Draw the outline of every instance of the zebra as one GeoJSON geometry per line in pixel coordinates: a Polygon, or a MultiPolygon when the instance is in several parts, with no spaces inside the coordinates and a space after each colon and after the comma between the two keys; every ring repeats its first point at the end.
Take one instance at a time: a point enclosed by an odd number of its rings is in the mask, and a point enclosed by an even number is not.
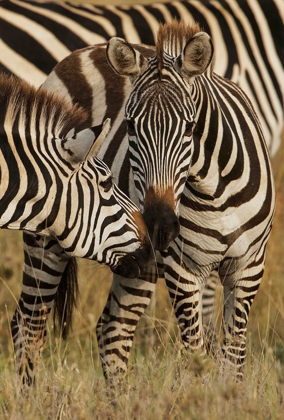
{"type": "Polygon", "coordinates": [[[284,44],[283,15],[284,0],[241,0],[237,1],[227,0],[192,0],[129,6],[97,6],[86,4],[61,3],[49,1],[0,0],[0,70],[13,73],[19,77],[38,85],[42,84],[55,65],[75,50],[94,44],[108,41],[111,36],[123,37],[130,42],[139,44],[154,45],[156,41],[156,33],[160,22],[165,23],[174,18],[181,19],[188,23],[198,21],[203,29],[212,36],[215,47],[215,72],[237,83],[248,95],[260,119],[268,146],[272,157],[276,152],[280,144],[284,118],[284,93],[283,82],[284,44]]]}
{"type": "MultiPolygon", "coordinates": [[[[96,45],[75,52],[58,64],[42,87],[65,94],[69,101],[83,105],[89,114],[89,121],[112,117],[113,127],[100,150],[100,156],[114,171],[114,175],[120,187],[140,206],[151,237],[161,256],[159,267],[165,278],[179,325],[184,346],[194,351],[203,347],[200,297],[206,281],[212,270],[217,269],[223,285],[225,299],[223,324],[224,330],[223,350],[225,363],[241,375],[246,355],[246,331],[250,308],[262,278],[265,260],[265,251],[272,225],[275,201],[274,186],[269,156],[259,121],[247,96],[236,84],[212,72],[213,45],[209,36],[197,26],[191,27],[175,21],[170,24],[160,25],[156,48],[133,44],[117,37],[112,38],[107,45],[96,45]],[[117,158],[123,162],[118,172],[115,172],[117,158]],[[80,92],[88,92],[89,97],[82,97],[80,92]],[[127,131],[129,140],[124,136],[127,131]]],[[[97,327],[99,350],[105,376],[109,378],[118,371],[125,372],[136,326],[148,304],[155,287],[156,276],[147,274],[131,287],[127,287],[126,280],[115,275],[106,305],[97,327]]],[[[25,252],[33,253],[32,247],[25,252]]]]}
{"type": "MultiPolygon", "coordinates": [[[[53,251],[59,249],[63,259],[75,256],[92,259],[109,266],[114,272],[130,279],[139,277],[150,256],[150,245],[146,228],[141,214],[138,209],[130,200],[113,182],[112,175],[107,165],[96,156],[100,146],[109,131],[110,120],[106,120],[103,126],[81,129],[85,125],[86,113],[77,106],[71,107],[59,97],[42,89],[38,91],[23,81],[0,74],[0,228],[29,231],[34,233],[33,247],[37,253],[38,263],[34,268],[44,267],[45,260],[41,260],[41,248],[47,236],[48,244],[45,251],[53,257],[53,251]]],[[[36,338],[42,339],[42,315],[46,315],[50,310],[50,296],[56,294],[59,279],[51,282],[46,275],[43,281],[29,282],[24,286],[22,296],[27,297],[20,301],[14,320],[13,337],[15,345],[17,362],[21,366],[27,362],[27,368],[34,363],[30,353],[36,338]],[[26,358],[25,347],[29,347],[29,354],[26,358]],[[39,287],[42,296],[37,296],[39,287]]],[[[31,369],[27,369],[27,377],[31,378],[31,369]]]]}
{"type": "MultiPolygon", "coordinates": [[[[248,95],[260,119],[270,154],[274,156],[279,148],[284,119],[284,89],[283,84],[284,74],[283,67],[284,59],[283,0],[241,0],[237,2],[229,0],[192,0],[146,5],[122,6],[96,6],[88,4],[77,5],[66,2],[58,3],[41,1],[1,0],[0,5],[0,69],[6,72],[11,72],[40,86],[55,65],[72,51],[92,44],[106,41],[112,36],[122,37],[131,42],[154,45],[156,41],[156,33],[160,22],[168,22],[173,18],[182,19],[188,23],[196,20],[212,37],[215,48],[215,72],[237,83],[248,95]]],[[[204,291],[204,309],[210,318],[213,310],[212,297],[217,283],[213,280],[204,291]]]]}

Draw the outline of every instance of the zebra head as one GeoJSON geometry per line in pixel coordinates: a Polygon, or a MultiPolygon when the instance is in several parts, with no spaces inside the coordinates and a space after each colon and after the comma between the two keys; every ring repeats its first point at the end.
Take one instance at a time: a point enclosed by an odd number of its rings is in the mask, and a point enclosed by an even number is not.
{"type": "Polygon", "coordinates": [[[62,223],[59,218],[60,225],[55,225],[53,234],[57,239],[62,248],[71,255],[92,259],[109,266],[113,272],[127,278],[137,278],[146,268],[152,253],[148,232],[141,213],[134,203],[114,184],[111,171],[105,163],[95,156],[109,131],[110,122],[108,118],[102,125],[76,132],[73,128],[67,135],[65,139],[55,139],[57,155],[61,157],[62,163],[71,168],[71,172],[66,195],[68,209],[64,219],[68,222],[62,223]]]}
{"type": "Polygon", "coordinates": [[[143,50],[131,45],[121,38],[114,37],[109,41],[107,49],[107,57],[110,65],[120,75],[128,76],[132,83],[132,91],[126,104],[125,116],[128,127],[130,159],[141,207],[154,247],[159,250],[165,250],[171,241],[179,234],[178,208],[180,200],[189,171],[193,147],[193,132],[196,115],[196,108],[191,96],[192,86],[196,77],[202,74],[212,61],[213,47],[210,37],[205,33],[200,31],[199,26],[189,27],[175,21],[171,24],[161,25],[158,33],[156,50],[151,57],[146,58],[143,54],[143,50]]]}

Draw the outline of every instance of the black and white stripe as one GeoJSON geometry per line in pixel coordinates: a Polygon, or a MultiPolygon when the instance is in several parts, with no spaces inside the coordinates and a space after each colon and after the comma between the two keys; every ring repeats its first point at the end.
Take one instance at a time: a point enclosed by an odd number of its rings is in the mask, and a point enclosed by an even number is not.
{"type": "Polygon", "coordinates": [[[155,45],[156,33],[160,22],[169,22],[172,18],[183,19],[186,23],[199,22],[201,27],[212,36],[215,47],[215,72],[237,83],[248,95],[260,119],[270,152],[273,156],[279,147],[284,118],[283,114],[284,92],[283,84],[284,42],[283,16],[284,0],[243,0],[237,1],[225,0],[211,1],[193,0],[163,3],[155,3],[151,5],[117,6],[96,6],[88,4],[75,5],[68,3],[14,0],[0,0],[0,69],[14,74],[39,86],[45,79],[55,65],[73,51],[93,44],[106,41],[113,36],[124,37],[128,42],[155,45]]]}
{"type": "Polygon", "coordinates": [[[32,244],[40,264],[34,265],[32,273],[26,266],[26,272],[30,280],[24,284],[20,303],[15,316],[12,332],[16,350],[17,361],[22,365],[26,352],[24,344],[27,340],[28,351],[32,351],[32,344],[41,332],[37,322],[50,311],[61,277],[49,278],[50,271],[44,260],[49,255],[60,268],[61,262],[75,256],[92,259],[108,265],[115,272],[130,278],[136,278],[149,257],[149,243],[142,216],[130,199],[113,184],[111,172],[105,164],[96,157],[97,150],[109,131],[109,120],[101,127],[94,127],[90,129],[79,129],[86,123],[86,116],[82,109],[68,105],[60,98],[42,89],[38,91],[25,82],[0,74],[0,229],[18,229],[34,233],[32,244]],[[34,279],[37,270],[42,271],[41,278],[34,279]],[[45,244],[45,257],[41,252],[42,244],[45,244]],[[55,257],[56,252],[60,253],[59,260],[55,257]]]}
{"type": "MultiPolygon", "coordinates": [[[[163,235],[155,237],[155,228],[169,230],[166,222],[170,213],[178,216],[181,231],[162,254],[162,266],[180,327],[184,345],[193,349],[203,347],[201,317],[201,294],[211,270],[218,269],[225,291],[224,329],[225,335],[223,348],[226,362],[240,369],[245,361],[245,336],[250,307],[262,278],[265,256],[265,247],[270,233],[274,210],[274,189],[268,153],[258,119],[247,96],[233,83],[209,71],[198,76],[196,65],[202,63],[204,70],[210,57],[210,43],[204,34],[199,38],[195,36],[189,45],[202,42],[204,55],[197,60],[191,55],[200,49],[187,50],[177,58],[170,56],[163,46],[170,30],[173,43],[177,35],[181,40],[180,49],[185,46],[184,29],[180,24],[171,33],[173,25],[167,25],[156,50],[142,46],[132,46],[120,39],[111,39],[108,50],[108,60],[117,73],[130,75],[131,82],[112,71],[106,62],[104,46],[97,46],[77,51],[57,66],[43,86],[52,90],[57,89],[85,107],[91,121],[97,118],[112,117],[113,127],[100,151],[100,155],[116,171],[118,158],[122,164],[115,176],[119,184],[143,209],[147,225],[156,242],[167,246],[169,239],[163,235]],[[180,160],[182,153],[189,157],[187,182],[180,160]],[[128,147],[127,130],[129,138],[129,148],[138,194],[131,176],[129,159],[126,152],[128,147]],[[132,65],[119,64],[120,56],[132,57],[132,65]],[[175,176],[171,177],[171,172],[159,169],[173,167],[175,176]],[[127,125],[124,120],[123,106],[126,102],[127,125]],[[148,208],[154,218],[150,220],[146,213],[148,208]],[[171,131],[171,121],[175,121],[176,127],[171,131]],[[186,185],[180,197],[181,184],[186,185]],[[83,95],[85,85],[89,96],[83,95]],[[178,149],[182,143],[186,149],[178,149]]],[[[148,304],[155,286],[156,276],[145,277],[129,287],[124,279],[114,276],[114,282],[97,330],[101,357],[106,375],[126,368],[136,325],[148,304]]]]}

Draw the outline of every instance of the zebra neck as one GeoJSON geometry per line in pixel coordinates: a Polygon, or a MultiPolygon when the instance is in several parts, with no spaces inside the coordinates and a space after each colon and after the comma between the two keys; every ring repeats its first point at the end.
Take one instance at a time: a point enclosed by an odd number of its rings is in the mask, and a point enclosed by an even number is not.
{"type": "MultiPolygon", "coordinates": [[[[48,234],[47,217],[51,214],[56,202],[63,191],[63,186],[67,178],[56,169],[56,163],[50,149],[45,148],[45,141],[40,141],[40,149],[36,146],[36,142],[31,140],[30,136],[25,136],[14,133],[7,129],[1,136],[0,159],[0,172],[1,176],[0,189],[0,228],[26,230],[43,234],[48,234]]],[[[51,140],[46,142],[50,144],[51,140]]]]}
{"type": "MultiPolygon", "coordinates": [[[[189,185],[198,202],[199,199],[209,201],[218,200],[226,190],[236,193],[242,189],[245,181],[252,177],[254,167],[266,166],[268,158],[264,145],[264,140],[257,121],[252,121],[246,116],[252,111],[250,104],[245,96],[237,87],[224,79],[213,75],[213,78],[199,77],[193,88],[193,98],[197,107],[196,124],[193,134],[193,153],[189,177],[189,185]]],[[[259,179],[251,182],[258,183],[259,179]]]]}

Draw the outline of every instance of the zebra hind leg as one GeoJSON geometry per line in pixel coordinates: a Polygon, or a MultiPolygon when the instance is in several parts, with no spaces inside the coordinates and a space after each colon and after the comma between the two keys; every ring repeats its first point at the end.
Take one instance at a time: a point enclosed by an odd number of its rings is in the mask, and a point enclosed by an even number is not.
{"type": "MultiPolygon", "coordinates": [[[[34,369],[38,362],[41,350],[45,341],[46,331],[46,320],[50,311],[46,307],[42,305],[41,309],[28,313],[27,309],[24,305],[22,298],[22,296],[11,322],[11,327],[15,352],[17,369],[22,383],[29,386],[33,384],[35,380],[34,375],[34,369]]],[[[38,306],[35,302],[34,307],[38,306]]]]}
{"type": "Polygon", "coordinates": [[[11,322],[11,330],[13,339],[15,354],[17,371],[19,372],[22,383],[29,385],[34,384],[34,370],[39,361],[40,354],[44,344],[46,336],[46,323],[50,312],[52,308],[59,283],[67,265],[69,258],[62,250],[53,238],[49,238],[44,240],[36,235],[24,233],[24,261],[23,284],[22,291],[19,302],[11,322]]]}
{"type": "Polygon", "coordinates": [[[204,337],[204,345],[206,349],[207,353],[215,354],[218,341],[218,329],[216,312],[217,300],[217,289],[220,282],[219,276],[217,271],[213,271],[207,281],[204,289],[202,295],[202,321],[204,337]]]}

